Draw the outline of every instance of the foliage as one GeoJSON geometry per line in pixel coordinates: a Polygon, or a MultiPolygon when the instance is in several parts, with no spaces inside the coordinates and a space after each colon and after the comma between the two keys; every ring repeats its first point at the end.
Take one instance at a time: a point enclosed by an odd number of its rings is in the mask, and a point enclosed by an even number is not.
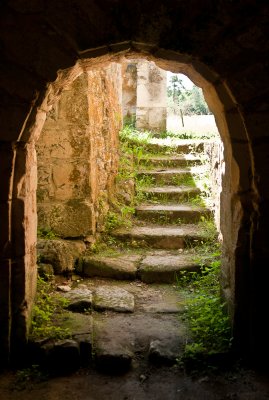
{"type": "Polygon", "coordinates": [[[228,316],[226,312],[226,304],[224,303],[220,293],[220,284],[219,280],[220,272],[220,250],[218,244],[210,245],[206,244],[200,251],[201,258],[200,259],[201,268],[200,272],[182,272],[178,278],[178,287],[185,289],[186,299],[184,317],[187,323],[191,333],[191,342],[186,345],[184,359],[194,358],[199,354],[205,354],[209,355],[224,352],[229,349],[231,342],[231,329],[228,316]]]}
{"type": "Polygon", "coordinates": [[[42,382],[48,378],[46,374],[41,370],[39,365],[33,365],[30,367],[26,368],[16,371],[15,380],[13,384],[12,383],[12,388],[15,390],[24,390],[27,388],[32,388],[33,384],[42,382]]]}
{"type": "Polygon", "coordinates": [[[37,236],[40,238],[46,239],[50,240],[59,238],[60,237],[49,228],[38,228],[37,231],[37,236]]]}
{"type": "Polygon", "coordinates": [[[43,338],[47,337],[56,339],[60,339],[65,338],[70,336],[70,333],[68,329],[59,327],[55,323],[57,316],[62,312],[63,308],[67,305],[68,301],[64,298],[59,296],[52,296],[53,288],[52,283],[38,276],[37,285],[37,294],[35,304],[33,308],[32,328],[31,333],[31,338],[43,338]]]}
{"type": "Polygon", "coordinates": [[[205,244],[213,246],[216,241],[217,237],[217,232],[214,220],[212,216],[208,217],[202,216],[200,217],[199,226],[203,232],[206,238],[207,239],[202,242],[205,244]]]}
{"type": "Polygon", "coordinates": [[[124,206],[117,212],[113,211],[109,211],[107,215],[105,226],[106,232],[108,233],[121,226],[130,226],[131,224],[131,218],[135,211],[134,207],[128,206],[124,206]]]}
{"type": "Polygon", "coordinates": [[[181,79],[176,75],[172,75],[170,79],[169,85],[167,89],[167,93],[169,101],[169,106],[174,112],[178,114],[181,109],[184,115],[206,115],[211,113],[205,101],[201,88],[199,88],[195,85],[193,85],[192,89],[186,89],[183,84],[181,79]]]}

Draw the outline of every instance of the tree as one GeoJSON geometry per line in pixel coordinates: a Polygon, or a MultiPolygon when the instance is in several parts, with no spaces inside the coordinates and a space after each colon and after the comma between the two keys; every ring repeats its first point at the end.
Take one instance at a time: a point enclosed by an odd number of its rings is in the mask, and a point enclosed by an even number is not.
{"type": "Polygon", "coordinates": [[[185,88],[182,80],[175,74],[170,77],[170,83],[167,89],[167,94],[169,99],[170,107],[175,113],[179,113],[181,109],[185,115],[201,115],[212,114],[208,108],[207,104],[204,99],[202,89],[197,87],[198,86],[193,85],[192,89],[189,90],[185,88]]]}

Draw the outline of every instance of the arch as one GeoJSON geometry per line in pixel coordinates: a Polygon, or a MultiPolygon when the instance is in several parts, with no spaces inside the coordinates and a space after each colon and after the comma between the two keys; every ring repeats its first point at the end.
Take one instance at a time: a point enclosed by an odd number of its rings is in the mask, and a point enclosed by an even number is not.
{"type": "MultiPolygon", "coordinates": [[[[260,282],[258,274],[266,272],[258,263],[269,259],[266,237],[268,216],[268,189],[263,186],[266,176],[263,161],[267,160],[267,143],[262,132],[265,108],[259,108],[264,99],[256,99],[252,114],[247,110],[254,94],[253,88],[236,81],[240,72],[240,66],[234,71],[227,66],[227,72],[219,60],[212,60],[219,55],[218,48],[209,56],[210,43],[218,43],[216,38],[210,38],[210,27],[206,19],[207,10],[199,10],[209,41],[202,49],[198,39],[191,45],[191,35],[181,33],[182,45],[171,36],[175,27],[174,36],[180,33],[180,25],[166,8],[158,8],[152,13],[150,25],[151,29],[147,29],[147,18],[140,17],[141,11],[137,5],[128,28],[123,20],[130,13],[125,10],[120,17],[115,13],[105,15],[97,6],[93,15],[110,29],[111,36],[107,33],[101,34],[95,38],[95,30],[90,30],[87,37],[84,20],[79,35],[76,29],[72,30],[72,23],[66,25],[66,34],[64,29],[65,21],[57,19],[59,10],[54,14],[49,8],[48,13],[55,16],[52,23],[47,21],[40,25],[40,12],[44,11],[41,3],[35,6],[30,4],[22,11],[22,2],[5,10],[5,29],[15,26],[14,31],[26,31],[23,44],[17,33],[15,46],[8,35],[4,36],[4,43],[11,55],[5,60],[11,70],[6,72],[7,80],[3,83],[2,102],[1,118],[3,122],[0,135],[1,174],[4,178],[1,194],[1,231],[0,244],[2,265],[0,275],[0,347],[1,359],[6,363],[12,353],[18,358],[27,339],[28,324],[35,291],[35,266],[36,214],[35,209],[36,165],[34,143],[45,119],[46,113],[65,85],[81,72],[87,65],[93,68],[100,62],[105,63],[124,55],[132,57],[136,54],[156,61],[163,69],[169,62],[169,69],[174,68],[174,72],[183,72],[204,89],[207,102],[215,113],[218,127],[225,147],[226,177],[224,182],[223,203],[230,205],[223,210],[225,235],[228,241],[224,245],[224,291],[228,299],[233,320],[235,337],[245,350],[255,353],[258,339],[262,335],[265,340],[267,332],[263,328],[261,317],[266,308],[268,301],[259,289],[260,282]],[[140,18],[140,23],[136,37],[144,42],[129,41],[93,48],[107,41],[133,37],[133,30],[140,18]],[[34,50],[25,47],[25,43],[30,45],[33,35],[42,48],[39,58],[35,57],[34,50]],[[89,45],[90,50],[78,51],[78,42],[84,50],[89,45]],[[259,160],[259,147],[264,145],[264,150],[259,160]],[[44,29],[48,30],[51,36],[45,39],[44,29]],[[119,29],[114,28],[115,19],[118,23],[119,29]],[[255,118],[261,124],[255,128],[255,118]],[[31,26],[28,33],[24,27],[31,26]],[[172,28],[168,28],[170,18],[172,28]],[[13,54],[15,47],[19,53],[13,54]],[[203,59],[212,67],[207,67],[203,59]],[[155,27],[159,20],[160,28],[155,27]],[[260,208],[261,194],[263,203],[260,208]],[[47,87],[47,82],[54,82],[47,87]]],[[[68,9],[67,14],[76,26],[79,20],[73,9],[68,9]]],[[[250,72],[241,65],[241,69],[247,78],[250,72]]],[[[180,7],[174,15],[187,14],[180,7]]],[[[263,11],[256,7],[256,13],[260,19],[263,11]]],[[[243,44],[250,39],[240,37],[243,44]]],[[[218,16],[219,10],[212,9],[218,16]]],[[[253,84],[257,83],[252,76],[253,84]]],[[[95,22],[91,15],[91,23],[95,22]]],[[[61,1],[59,8],[64,6],[61,1]]],[[[236,61],[236,51],[233,57],[236,61]]]]}

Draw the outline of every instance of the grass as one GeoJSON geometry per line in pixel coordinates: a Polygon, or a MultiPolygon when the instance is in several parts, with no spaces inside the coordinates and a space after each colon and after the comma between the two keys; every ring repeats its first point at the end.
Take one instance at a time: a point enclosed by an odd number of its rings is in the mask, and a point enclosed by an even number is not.
{"type": "MultiPolygon", "coordinates": [[[[226,312],[225,303],[221,297],[220,292],[219,276],[220,272],[220,262],[217,260],[211,262],[209,266],[202,267],[200,274],[193,273],[189,282],[185,302],[185,317],[191,333],[191,342],[186,345],[184,357],[194,357],[200,354],[207,354],[220,353],[229,350],[231,342],[231,329],[228,316],[226,312]]],[[[179,281],[179,286],[185,283],[186,279],[183,275],[179,281]]]]}
{"type": "Polygon", "coordinates": [[[121,227],[130,227],[132,224],[132,217],[135,212],[135,208],[131,206],[122,206],[119,211],[109,211],[106,218],[105,227],[106,233],[109,233],[115,229],[121,227]]]}
{"type": "Polygon", "coordinates": [[[51,240],[55,239],[59,239],[59,235],[58,235],[49,228],[38,228],[37,231],[37,237],[39,238],[51,240]]]}
{"type": "Polygon", "coordinates": [[[146,130],[140,131],[134,128],[133,125],[125,125],[125,127],[121,130],[119,135],[121,143],[123,147],[127,145],[128,148],[131,149],[137,148],[138,158],[143,158],[145,153],[162,155],[166,154],[170,154],[174,152],[182,140],[202,140],[211,138],[213,136],[210,134],[201,136],[197,135],[193,132],[185,132],[175,133],[167,131],[157,133],[157,134],[152,131],[146,130]]]}
{"type": "Polygon", "coordinates": [[[231,344],[231,328],[228,316],[226,310],[226,305],[221,296],[220,277],[220,273],[221,263],[220,259],[221,253],[220,245],[217,239],[217,233],[214,221],[212,217],[206,217],[202,216],[198,225],[203,231],[205,238],[200,245],[196,246],[192,260],[200,266],[200,272],[190,272],[182,271],[178,277],[178,289],[185,294],[185,309],[183,317],[187,324],[191,337],[190,341],[186,344],[183,362],[190,363],[211,355],[228,352],[231,344]]]}
{"type": "Polygon", "coordinates": [[[52,295],[53,291],[53,286],[51,282],[44,279],[38,276],[37,285],[37,294],[35,303],[33,309],[32,325],[31,329],[30,338],[33,339],[47,338],[56,339],[61,339],[70,337],[70,332],[68,329],[57,326],[57,316],[62,313],[65,306],[67,305],[68,301],[64,298],[60,296],[52,295]]]}

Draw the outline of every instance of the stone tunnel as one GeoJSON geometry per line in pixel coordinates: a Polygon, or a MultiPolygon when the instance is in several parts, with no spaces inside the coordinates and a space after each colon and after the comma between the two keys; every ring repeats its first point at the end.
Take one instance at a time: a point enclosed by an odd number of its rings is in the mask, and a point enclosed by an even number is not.
{"type": "Polygon", "coordinates": [[[1,185],[0,204],[1,231],[0,238],[1,259],[0,274],[0,363],[7,366],[12,360],[23,358],[36,286],[36,242],[37,218],[36,203],[37,167],[35,146],[47,116],[65,89],[84,72],[106,67],[124,57],[131,60],[137,58],[153,61],[162,69],[186,74],[194,83],[203,88],[207,102],[214,114],[224,146],[225,170],[220,204],[221,222],[220,228],[223,236],[223,291],[227,299],[232,323],[235,348],[245,356],[256,361],[266,361],[269,355],[267,316],[268,308],[268,287],[269,235],[269,196],[268,187],[269,145],[267,129],[269,105],[268,98],[268,20],[269,6],[252,0],[233,2],[199,2],[192,0],[187,3],[170,0],[166,2],[129,2],[108,0],[85,2],[81,0],[52,2],[15,0],[6,0],[1,3],[1,68],[0,83],[1,87],[0,166],[1,185]]]}

